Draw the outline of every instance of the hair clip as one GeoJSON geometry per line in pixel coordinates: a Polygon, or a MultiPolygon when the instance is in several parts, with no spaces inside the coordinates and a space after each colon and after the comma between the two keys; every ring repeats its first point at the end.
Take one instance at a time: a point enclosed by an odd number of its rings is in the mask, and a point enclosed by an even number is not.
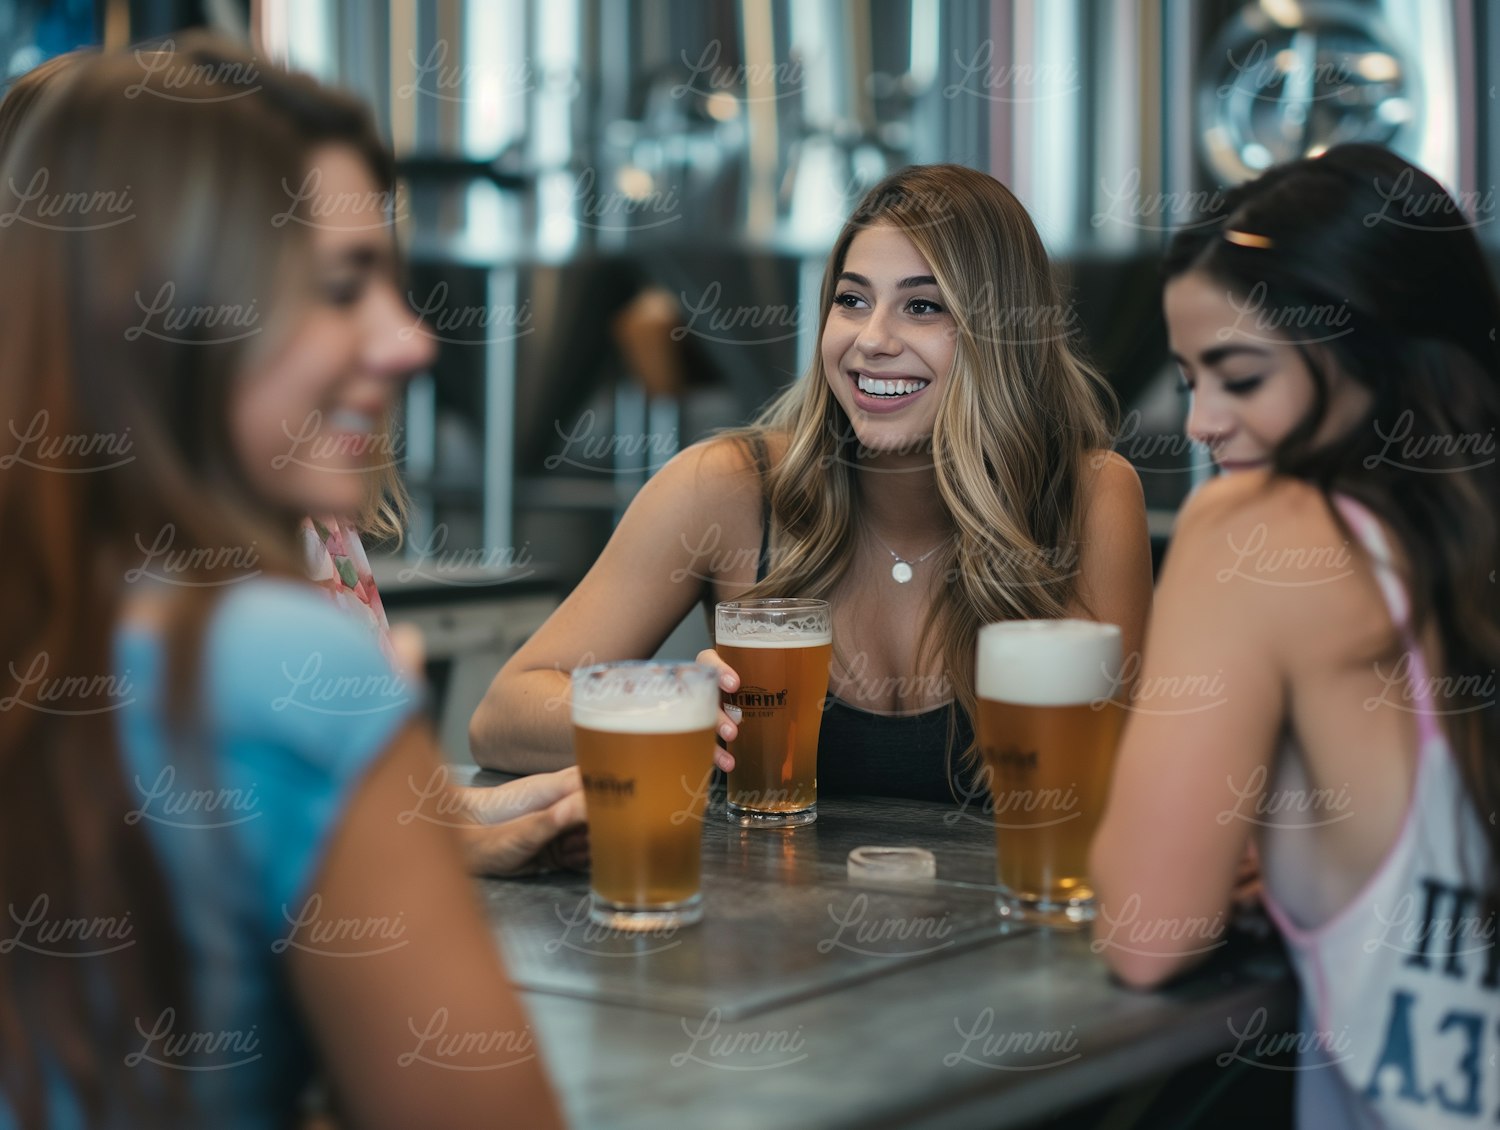
{"type": "Polygon", "coordinates": [[[1266,249],[1273,247],[1273,242],[1270,237],[1263,235],[1231,229],[1225,229],[1222,234],[1223,238],[1230,243],[1249,248],[1266,249]]]}

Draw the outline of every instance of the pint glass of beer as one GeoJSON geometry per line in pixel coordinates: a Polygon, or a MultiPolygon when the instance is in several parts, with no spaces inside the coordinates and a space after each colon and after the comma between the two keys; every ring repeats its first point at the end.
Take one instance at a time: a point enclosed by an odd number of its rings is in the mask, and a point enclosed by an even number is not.
{"type": "Polygon", "coordinates": [[[639,662],[604,663],[572,672],[572,709],[576,755],[584,789],[591,844],[591,920],[621,930],[656,931],[699,921],[702,916],[700,882],[702,821],[707,792],[700,786],[712,768],[719,701],[718,674],[713,668],[699,663],[639,662]]]}
{"type": "Polygon", "coordinates": [[[728,776],[727,811],[729,822],[752,827],[784,827],[812,823],[816,818],[817,750],[832,649],[831,611],[823,599],[779,599],[721,602],[716,607],[716,652],[739,674],[740,686],[726,704],[739,709],[738,736],[729,749],[737,763],[728,776]]]}
{"type": "Polygon", "coordinates": [[[998,908],[1002,917],[1065,926],[1090,921],[1094,915],[1094,896],[1085,870],[1090,843],[1102,816],[1124,709],[1113,697],[1121,668],[1121,638],[1118,626],[1080,620],[1012,621],[985,626],[979,633],[976,672],[978,707],[976,734],[993,803],[996,829],[998,908]]]}

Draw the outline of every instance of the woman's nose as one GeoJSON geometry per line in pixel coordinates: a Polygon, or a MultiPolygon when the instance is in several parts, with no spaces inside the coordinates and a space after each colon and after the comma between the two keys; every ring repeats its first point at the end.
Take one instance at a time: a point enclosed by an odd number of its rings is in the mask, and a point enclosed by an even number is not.
{"type": "Polygon", "coordinates": [[[1233,426],[1228,414],[1209,397],[1195,393],[1192,398],[1185,429],[1189,437],[1195,441],[1211,447],[1221,444],[1233,426]]]}
{"type": "Polygon", "coordinates": [[[883,305],[877,304],[865,321],[858,336],[858,345],[862,353],[869,356],[880,355],[889,355],[900,351],[901,345],[896,329],[893,313],[886,309],[883,305]]]}
{"type": "Polygon", "coordinates": [[[437,357],[437,346],[428,329],[392,285],[383,289],[370,314],[367,326],[366,361],[372,369],[389,376],[400,377],[409,375],[431,366],[437,357]]]}

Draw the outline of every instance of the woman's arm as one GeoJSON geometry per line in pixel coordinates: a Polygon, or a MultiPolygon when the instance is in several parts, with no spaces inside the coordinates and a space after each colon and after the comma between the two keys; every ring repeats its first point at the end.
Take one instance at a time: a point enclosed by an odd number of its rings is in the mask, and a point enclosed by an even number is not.
{"type": "Polygon", "coordinates": [[[1114,452],[1098,452],[1087,460],[1093,477],[1086,486],[1082,541],[1078,556],[1078,585],[1073,607],[1074,615],[1120,626],[1122,635],[1122,650],[1129,667],[1138,667],[1140,661],[1127,658],[1140,653],[1152,602],[1152,578],[1150,544],[1143,494],[1138,474],[1128,461],[1114,452]]]}
{"type": "MultiPolygon", "coordinates": [[[[477,762],[484,767],[522,773],[559,769],[573,763],[568,676],[575,667],[607,661],[650,657],[703,596],[716,576],[747,571],[752,579],[759,538],[760,489],[753,466],[735,442],[720,440],[694,446],[676,456],[642,488],[594,566],[567,599],[499,671],[470,722],[470,746],[477,762]]],[[[733,737],[733,723],[721,715],[721,733],[733,737]]],[[[732,676],[726,673],[725,689],[734,689],[732,676]]]]}
{"type": "Polygon", "coordinates": [[[499,1111],[511,1125],[546,1127],[563,1125],[528,1017],[505,978],[488,923],[482,917],[456,832],[433,821],[400,819],[411,807],[411,781],[426,781],[439,771],[437,755],[423,727],[412,723],[399,733],[357,790],[307,895],[318,897],[318,917],[333,938],[360,939],[288,950],[290,979],[328,1071],[341,1115],[340,1126],[397,1130],[413,1126],[492,1127],[499,1111]]]}
{"type": "Polygon", "coordinates": [[[1315,491],[1299,483],[1268,484],[1262,475],[1246,475],[1213,482],[1200,490],[1183,511],[1157,592],[1143,666],[1127,705],[1127,718],[1105,815],[1092,847],[1090,870],[1100,902],[1094,948],[1123,981],[1141,987],[1158,984],[1203,958],[1220,938],[1253,825],[1234,816],[1250,783],[1268,780],[1287,711],[1293,670],[1288,658],[1309,625],[1317,624],[1339,561],[1347,577],[1347,559],[1322,551],[1342,543],[1315,491]]]}

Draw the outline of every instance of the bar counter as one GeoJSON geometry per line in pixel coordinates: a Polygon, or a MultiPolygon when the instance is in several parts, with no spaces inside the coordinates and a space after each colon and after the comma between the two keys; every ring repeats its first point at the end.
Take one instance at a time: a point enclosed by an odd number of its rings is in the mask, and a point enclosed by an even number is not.
{"type": "MultiPolygon", "coordinates": [[[[513,981],[523,990],[539,1045],[574,1127],[730,1128],[1023,1126],[1194,1062],[1285,1072],[1273,1063],[1274,1037],[1295,1021],[1294,981],[1278,948],[1232,933],[1198,969],[1162,992],[1143,994],[1115,985],[1090,946],[1142,942],[1123,921],[1088,934],[1003,925],[994,909],[994,835],[989,814],[950,805],[875,798],[820,799],[817,823],[787,831],[743,830],[728,824],[716,797],[703,824],[705,921],[675,932],[629,937],[587,924],[587,876],[564,873],[481,884],[513,981]],[[935,882],[873,885],[849,881],[845,857],[859,845],[926,847],[938,857],[935,882]]],[[[504,779],[481,771],[475,785],[504,779]]]]}

